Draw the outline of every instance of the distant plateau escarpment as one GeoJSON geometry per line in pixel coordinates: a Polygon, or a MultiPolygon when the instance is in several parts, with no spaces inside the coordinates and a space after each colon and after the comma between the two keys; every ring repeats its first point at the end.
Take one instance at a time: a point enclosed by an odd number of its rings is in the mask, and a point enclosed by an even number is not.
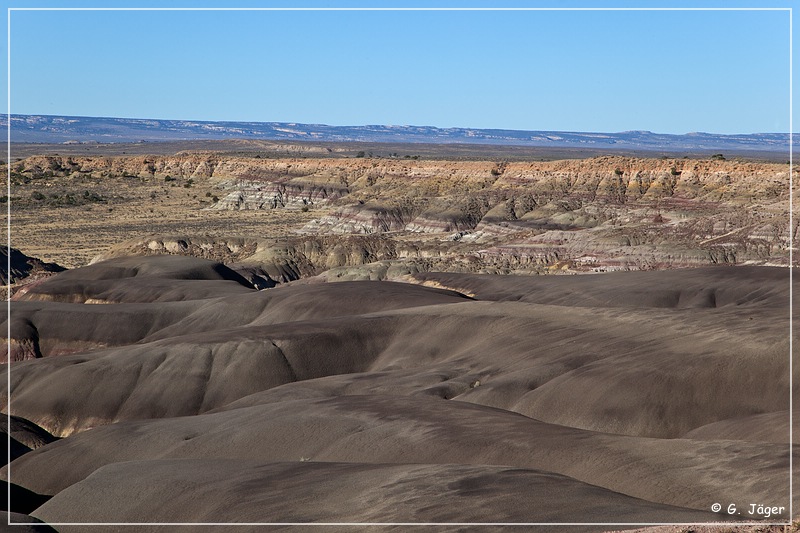
{"type": "Polygon", "coordinates": [[[404,160],[381,158],[267,158],[222,156],[211,153],[190,153],[167,156],[80,157],[76,156],[38,156],[11,163],[12,203],[20,219],[48,209],[50,218],[94,212],[93,237],[105,239],[97,252],[74,263],[50,254],[47,258],[69,266],[131,254],[188,254],[242,265],[267,285],[320,275],[341,279],[374,279],[426,271],[509,273],[521,274],[663,269],[722,264],[788,265],[789,235],[797,235],[798,223],[789,228],[789,165],[738,160],[654,159],[611,157],[541,162],[404,160]],[[170,221],[160,223],[159,208],[170,221]]]}
{"type": "MultiPolygon", "coordinates": [[[[202,121],[35,115],[10,115],[11,142],[20,143],[54,143],[77,144],[122,143],[209,140],[269,140],[306,143],[337,143],[348,142],[371,143],[511,146],[582,149],[592,152],[609,151],[676,153],[784,153],[788,159],[789,135],[785,133],[718,134],[699,132],[680,134],[665,134],[645,131],[603,132],[582,132],[465,128],[440,128],[431,126],[391,125],[337,126],[319,124],[260,122],[202,121]]],[[[0,127],[7,128],[9,118],[1,116],[0,127]]]]}

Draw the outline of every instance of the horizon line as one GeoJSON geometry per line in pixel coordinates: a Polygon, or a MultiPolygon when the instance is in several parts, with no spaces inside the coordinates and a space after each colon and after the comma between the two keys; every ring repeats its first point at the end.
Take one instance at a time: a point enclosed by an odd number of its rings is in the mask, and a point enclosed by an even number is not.
{"type": "Polygon", "coordinates": [[[579,130],[527,129],[496,127],[444,126],[417,124],[381,124],[377,123],[347,124],[330,124],[319,122],[280,121],[258,120],[218,120],[174,118],[136,117],[89,115],[67,115],[47,114],[13,113],[6,112],[1,115],[8,118],[15,117],[45,117],[91,119],[132,120],[174,122],[215,123],[266,124],[316,126],[335,128],[384,127],[407,127],[428,128],[442,130],[477,130],[552,133],[603,134],[639,133],[656,135],[673,136],[706,135],[731,137],[753,135],[784,135],[788,136],[800,135],[800,132],[763,131],[731,133],[718,133],[697,130],[681,133],[670,133],[660,132],[644,129],[632,129],[616,131],[604,130],[579,130]]]}

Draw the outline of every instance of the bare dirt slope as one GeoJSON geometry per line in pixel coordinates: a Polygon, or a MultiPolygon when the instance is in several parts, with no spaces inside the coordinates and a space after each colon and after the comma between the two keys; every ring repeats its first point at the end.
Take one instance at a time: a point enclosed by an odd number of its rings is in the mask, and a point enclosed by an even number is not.
{"type": "Polygon", "coordinates": [[[266,521],[533,522],[693,522],[768,518],[746,515],[749,503],[788,507],[788,270],[774,267],[713,267],[675,272],[616,273],[574,278],[419,273],[412,284],[386,282],[292,283],[259,292],[221,264],[189,257],[159,256],[110,260],[50,277],[12,302],[13,343],[38,347],[38,352],[10,367],[12,412],[62,438],[23,454],[2,471],[18,486],[49,499],[31,514],[48,522],[121,519],[266,521]],[[713,503],[735,503],[744,514],[711,513],[713,503]],[[172,292],[153,290],[163,282],[175,283],[172,292]]]}

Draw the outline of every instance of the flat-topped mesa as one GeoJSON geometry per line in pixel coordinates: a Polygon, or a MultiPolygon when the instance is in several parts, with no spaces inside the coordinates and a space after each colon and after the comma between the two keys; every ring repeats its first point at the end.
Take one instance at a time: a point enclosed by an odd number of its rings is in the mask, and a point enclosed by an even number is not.
{"type": "Polygon", "coordinates": [[[427,196],[474,192],[490,188],[499,189],[525,187],[541,195],[556,197],[568,194],[587,199],[608,199],[614,201],[671,196],[690,198],[707,197],[716,201],[744,196],[758,198],[771,197],[788,190],[788,168],[785,164],[684,159],[651,159],[616,157],[601,157],[579,160],[498,163],[490,161],[426,161],[359,158],[350,159],[298,158],[269,159],[254,157],[237,157],[203,153],[168,156],[33,156],[12,164],[12,173],[33,178],[76,174],[136,176],[142,178],[187,178],[242,179],[242,187],[249,187],[254,179],[267,182],[284,183],[301,178],[321,186],[348,188],[354,193],[380,185],[384,190],[358,196],[380,195],[406,188],[427,196]]]}
{"type": "MultiPolygon", "coordinates": [[[[64,186],[91,187],[84,182],[108,179],[130,180],[131,187],[151,187],[153,203],[169,196],[169,186],[197,187],[206,193],[191,210],[211,209],[198,217],[224,216],[224,211],[272,211],[271,217],[290,210],[291,227],[282,228],[280,236],[301,235],[341,237],[356,234],[390,234],[397,247],[414,241],[414,257],[453,257],[453,268],[476,269],[482,265],[507,269],[566,265],[579,271],[608,268],[660,268],[725,263],[788,264],[789,168],[784,164],[743,161],[601,157],[579,160],[513,162],[421,160],[386,158],[260,158],[208,153],[194,153],[171,156],[83,157],[36,156],[11,164],[12,181],[57,180],[64,186]],[[565,244],[549,244],[547,232],[574,232],[565,244]]],[[[266,265],[283,265],[269,276],[274,283],[318,274],[329,258],[308,268],[306,259],[282,256],[271,249],[266,265]]],[[[169,241],[142,253],[186,253],[207,256],[203,249],[179,250],[180,244],[169,241]]],[[[165,232],[155,225],[145,234],[165,232]]],[[[396,259],[391,255],[380,255],[376,260],[396,259]]],[[[335,260],[336,266],[355,266],[335,260]]],[[[143,207],[150,201],[142,194],[143,207]]]]}
{"type": "Polygon", "coordinates": [[[32,156],[12,165],[12,171],[33,178],[74,175],[113,176],[157,177],[162,179],[166,176],[188,178],[211,177],[219,161],[217,157],[209,155],[189,155],[165,157],[161,156],[116,156],[112,157],[94,156],[65,156],[50,155],[46,156],[32,156]]]}

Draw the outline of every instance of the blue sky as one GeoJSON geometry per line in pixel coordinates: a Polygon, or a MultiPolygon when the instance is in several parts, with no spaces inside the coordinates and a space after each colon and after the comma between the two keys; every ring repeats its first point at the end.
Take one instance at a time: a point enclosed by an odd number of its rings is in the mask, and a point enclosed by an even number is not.
{"type": "MultiPolygon", "coordinates": [[[[665,133],[707,132],[720,133],[783,132],[789,131],[789,12],[783,11],[216,11],[12,11],[11,16],[11,113],[175,119],[296,122],[341,125],[389,124],[574,131],[648,130],[665,133]]],[[[574,7],[767,7],[764,2],[535,2],[345,3],[320,0],[306,3],[242,2],[237,7],[315,6],[574,7]]],[[[235,4],[218,2],[63,2],[57,7],[227,7],[235,4]]],[[[45,3],[4,1],[5,7],[53,6],[45,3]]],[[[777,1],[770,7],[794,7],[791,1],[777,1]]]]}

